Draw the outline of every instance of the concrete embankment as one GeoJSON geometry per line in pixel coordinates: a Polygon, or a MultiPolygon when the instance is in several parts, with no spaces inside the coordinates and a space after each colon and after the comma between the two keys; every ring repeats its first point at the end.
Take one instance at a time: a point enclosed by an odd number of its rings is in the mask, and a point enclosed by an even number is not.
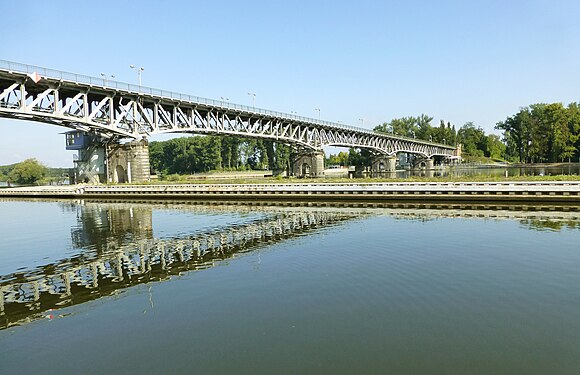
{"type": "Polygon", "coordinates": [[[29,187],[6,189],[0,189],[0,197],[66,198],[87,199],[181,199],[236,200],[319,201],[410,201],[497,202],[560,202],[580,204],[580,181],[555,181],[551,182],[426,182],[422,183],[412,182],[380,183],[302,183],[280,184],[199,184],[177,185],[85,185],[29,187]]]}

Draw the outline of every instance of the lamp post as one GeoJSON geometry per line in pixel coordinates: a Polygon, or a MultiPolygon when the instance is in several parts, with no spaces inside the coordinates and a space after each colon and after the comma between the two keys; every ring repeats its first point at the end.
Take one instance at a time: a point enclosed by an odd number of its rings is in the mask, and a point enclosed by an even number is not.
{"type": "Polygon", "coordinates": [[[229,101],[229,98],[225,97],[222,96],[221,99],[223,101],[229,101]]]}
{"type": "Polygon", "coordinates": [[[252,105],[255,110],[255,102],[256,94],[251,92],[246,93],[250,96],[252,96],[252,105]]]}
{"type": "Polygon", "coordinates": [[[104,82],[104,85],[107,86],[108,82],[108,78],[110,78],[114,79],[115,77],[115,75],[108,75],[104,73],[100,73],[100,74],[103,78],[104,82]]]}
{"type": "Polygon", "coordinates": [[[141,86],[142,85],[141,72],[144,71],[144,67],[138,67],[134,65],[130,65],[131,70],[132,69],[136,69],[138,74],[139,86],[141,86]]]}
{"type": "Polygon", "coordinates": [[[443,143],[446,144],[446,140],[447,139],[443,138],[443,143]]]}
{"type": "Polygon", "coordinates": [[[364,127],[364,118],[359,118],[359,121],[361,121],[361,127],[364,127]]]}
{"type": "Polygon", "coordinates": [[[321,116],[320,115],[320,108],[316,108],[313,110],[318,111],[318,118],[320,121],[321,116]]]}

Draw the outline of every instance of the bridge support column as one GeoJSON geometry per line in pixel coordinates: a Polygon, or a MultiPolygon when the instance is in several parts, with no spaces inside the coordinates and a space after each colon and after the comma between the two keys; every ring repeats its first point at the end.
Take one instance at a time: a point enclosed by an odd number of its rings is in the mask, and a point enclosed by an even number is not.
{"type": "Polygon", "coordinates": [[[396,156],[380,156],[373,161],[372,167],[372,171],[375,172],[394,172],[396,169],[396,163],[397,159],[396,156]]]}
{"type": "Polygon", "coordinates": [[[150,181],[150,172],[148,142],[145,138],[139,141],[134,141],[123,144],[113,144],[107,146],[107,181],[115,183],[137,183],[150,181]]]}
{"type": "Polygon", "coordinates": [[[393,155],[394,156],[387,156],[381,155],[373,160],[371,169],[371,173],[373,177],[396,177],[396,165],[397,157],[393,155]]]}
{"type": "Polygon", "coordinates": [[[433,170],[434,168],[434,159],[432,158],[425,158],[421,159],[416,159],[413,168],[415,170],[433,170]]]}
{"type": "Polygon", "coordinates": [[[313,151],[315,152],[301,153],[297,154],[294,158],[294,161],[292,165],[292,175],[296,177],[304,178],[308,178],[321,177],[324,175],[324,151],[313,151]]]}

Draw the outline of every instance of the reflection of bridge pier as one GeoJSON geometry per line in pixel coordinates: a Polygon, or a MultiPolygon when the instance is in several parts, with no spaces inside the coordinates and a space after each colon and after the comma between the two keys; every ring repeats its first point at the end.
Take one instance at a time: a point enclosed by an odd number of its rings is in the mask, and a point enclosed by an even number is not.
{"type": "Polygon", "coordinates": [[[99,252],[105,251],[110,248],[122,246],[126,242],[130,240],[149,239],[153,238],[152,215],[152,208],[145,206],[137,206],[133,207],[125,206],[122,207],[103,209],[101,205],[95,204],[88,204],[84,202],[77,206],[78,212],[79,226],[71,229],[73,245],[78,248],[84,248],[89,246],[99,252]]]}

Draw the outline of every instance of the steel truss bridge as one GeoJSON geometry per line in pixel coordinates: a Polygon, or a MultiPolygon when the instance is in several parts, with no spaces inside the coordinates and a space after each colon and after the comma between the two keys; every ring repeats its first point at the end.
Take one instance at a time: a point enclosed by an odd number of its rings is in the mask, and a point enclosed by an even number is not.
{"type": "Polygon", "coordinates": [[[361,128],[236,104],[225,101],[208,99],[82,75],[0,60],[0,117],[42,122],[98,134],[110,139],[135,138],[165,133],[189,133],[270,139],[292,145],[297,149],[319,151],[325,146],[365,148],[379,154],[392,156],[400,152],[418,154],[428,158],[435,156],[452,157],[456,149],[452,146],[374,132],[361,128]]]}

